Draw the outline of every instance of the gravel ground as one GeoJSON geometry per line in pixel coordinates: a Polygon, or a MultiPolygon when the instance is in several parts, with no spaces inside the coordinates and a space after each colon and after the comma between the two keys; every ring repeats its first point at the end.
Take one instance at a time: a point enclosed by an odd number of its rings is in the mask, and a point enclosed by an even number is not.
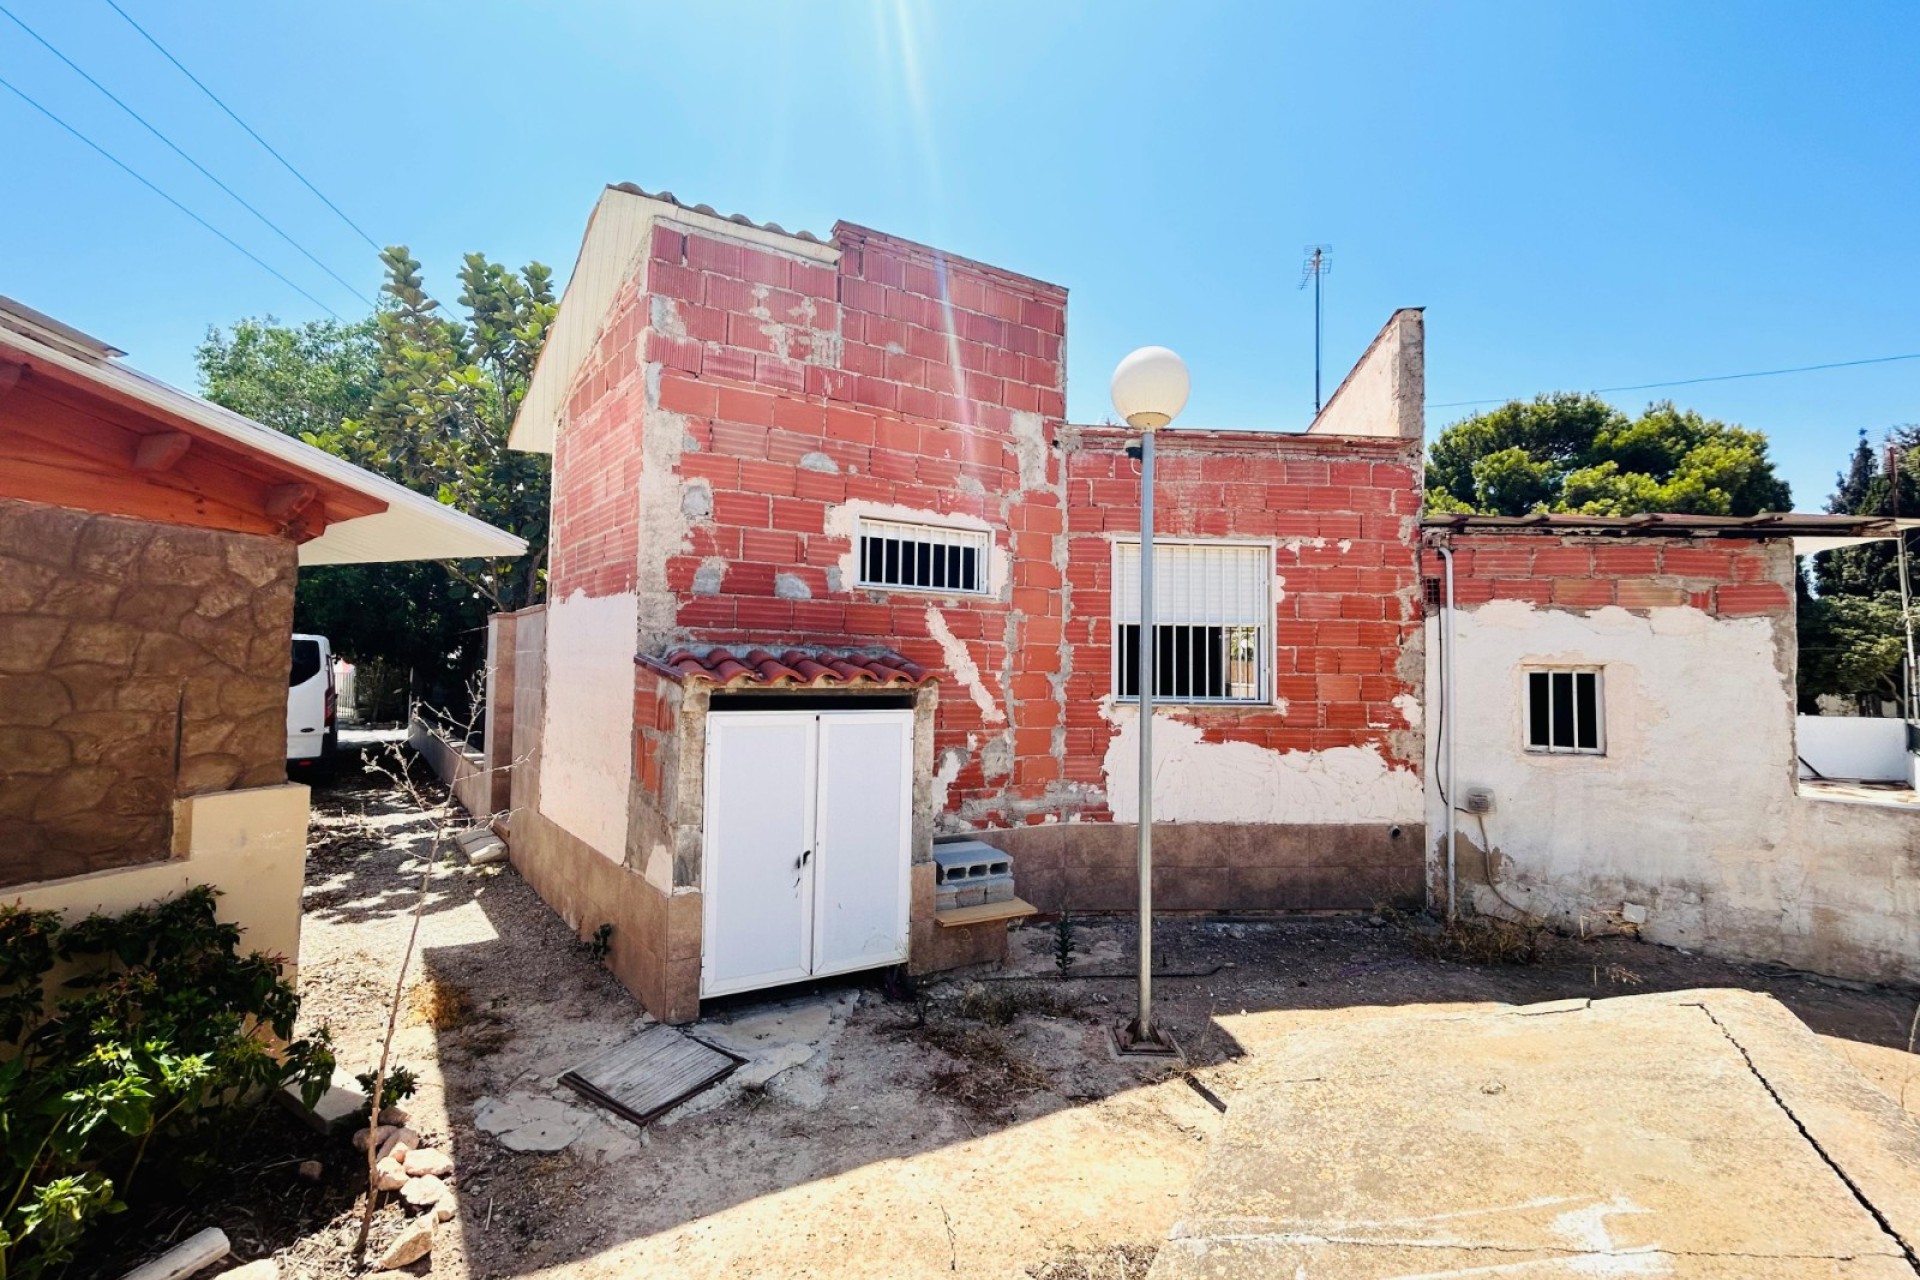
{"type": "MultiPolygon", "coordinates": [[[[1052,927],[1017,929],[1007,971],[927,984],[908,998],[861,981],[721,1003],[696,1031],[750,1039],[761,1026],[809,1026],[799,1064],[751,1087],[731,1080],[642,1131],[555,1088],[560,1072],[647,1024],[641,1009],[509,867],[467,868],[454,856],[433,872],[395,1056],[422,1077],[412,1124],[456,1156],[461,1210],[414,1272],[453,1276],[842,1277],[943,1275],[1125,1279],[1142,1275],[1226,1106],[1263,1053],[1292,1032],[1389,1008],[1509,1003],[1708,986],[1742,986],[1775,994],[1879,1084],[1920,1114],[1920,1060],[1905,1052],[1914,993],[1837,986],[1779,970],[1719,963],[1626,939],[1549,940],[1531,965],[1470,965],[1435,956],[1431,939],[1403,922],[1356,918],[1161,921],[1156,930],[1158,1017],[1183,1044],[1192,1070],[1115,1060],[1106,1029],[1130,1009],[1133,930],[1124,920],[1086,920],[1074,930],[1078,951],[1065,979],[1054,966],[1052,927]],[[583,1132],[565,1151],[511,1152],[473,1123],[478,1104],[508,1095],[564,1100],[583,1132]]],[[[342,1064],[361,1071],[372,1065],[436,822],[458,817],[375,779],[347,770],[316,794],[301,962],[304,1025],[330,1024],[342,1064]]],[[[345,1215],[282,1252],[284,1275],[342,1275],[352,1221],[345,1215]]],[[[341,1147],[328,1176],[351,1182],[350,1153],[341,1147]]]]}

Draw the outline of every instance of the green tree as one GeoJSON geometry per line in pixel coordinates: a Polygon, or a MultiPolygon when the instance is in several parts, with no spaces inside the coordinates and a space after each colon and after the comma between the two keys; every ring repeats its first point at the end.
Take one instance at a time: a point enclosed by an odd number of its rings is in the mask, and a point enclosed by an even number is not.
{"type": "Polygon", "coordinates": [[[1775,475],[1763,433],[1713,420],[1661,401],[1633,419],[1589,393],[1556,393],[1511,403],[1448,426],[1431,450],[1427,471],[1427,509],[1519,515],[1540,511],[1622,516],[1644,512],[1744,515],[1789,508],[1789,487],[1775,475]]]}
{"type": "Polygon", "coordinates": [[[451,563],[449,570],[497,610],[515,610],[537,601],[547,561],[549,465],[544,456],[509,450],[506,439],[557,309],[549,269],[536,262],[515,273],[479,254],[467,254],[459,274],[465,319],[450,318],[425,290],[419,262],[401,245],[383,252],[388,274],[385,302],[375,317],[377,377],[366,409],[308,437],[311,442],[526,539],[529,553],[515,561],[451,563]]]}
{"type": "MultiPolygon", "coordinates": [[[[1897,546],[1887,539],[1816,554],[1803,576],[1800,598],[1798,683],[1802,710],[1812,712],[1822,694],[1849,700],[1860,714],[1878,714],[1884,702],[1899,702],[1903,695],[1901,668],[1905,647],[1897,546]]],[[[1891,473],[1882,467],[1882,456],[1862,431],[1825,507],[1830,513],[1876,515],[1920,512],[1920,479],[1911,450],[1920,443],[1920,427],[1894,427],[1888,440],[1900,448],[1898,468],[1891,473]]]]}
{"type": "Polygon", "coordinates": [[[316,321],[297,327],[281,325],[270,317],[241,319],[225,332],[211,328],[196,354],[203,390],[220,404],[286,434],[302,438],[336,428],[342,421],[364,415],[372,402],[378,371],[374,318],[351,323],[316,321]]]}
{"type": "Polygon", "coordinates": [[[370,682],[380,670],[434,705],[458,709],[467,677],[482,657],[487,612],[534,604],[542,593],[547,539],[548,467],[545,456],[507,451],[506,437],[555,311],[549,271],[536,263],[517,274],[476,254],[466,257],[460,275],[465,319],[448,318],[424,289],[419,264],[402,247],[383,254],[389,277],[380,311],[359,323],[283,326],[269,318],[240,320],[227,331],[211,330],[197,352],[203,395],[528,539],[530,553],[516,562],[401,563],[318,567],[301,571],[294,610],[297,629],[328,635],[370,682]]]}

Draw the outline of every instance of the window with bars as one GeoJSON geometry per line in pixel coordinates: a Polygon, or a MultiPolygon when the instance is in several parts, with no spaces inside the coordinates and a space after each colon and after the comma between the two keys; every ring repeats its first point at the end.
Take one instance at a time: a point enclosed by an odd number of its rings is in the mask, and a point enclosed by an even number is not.
{"type": "Polygon", "coordinates": [[[989,589],[987,564],[992,535],[984,530],[952,528],[876,519],[861,519],[859,530],[859,585],[876,588],[933,591],[958,594],[985,594],[989,589]]]}
{"type": "MultiPolygon", "coordinates": [[[[1270,546],[1219,542],[1169,542],[1156,539],[1154,550],[1155,602],[1155,667],[1153,693],[1157,700],[1191,703],[1266,703],[1270,698],[1273,557],[1270,546]]],[[[1115,543],[1113,606],[1114,692],[1119,699],[1138,699],[1140,624],[1139,543],[1115,543]]]]}
{"type": "Polygon", "coordinates": [[[1527,694],[1526,746],[1528,751],[1549,753],[1605,754],[1605,743],[1601,672],[1593,668],[1537,668],[1526,671],[1527,694]]]}

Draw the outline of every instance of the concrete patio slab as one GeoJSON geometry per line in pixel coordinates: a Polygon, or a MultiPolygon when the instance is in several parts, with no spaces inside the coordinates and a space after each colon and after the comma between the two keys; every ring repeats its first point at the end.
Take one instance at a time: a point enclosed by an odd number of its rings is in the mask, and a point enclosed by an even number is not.
{"type": "Polygon", "coordinates": [[[1468,1013],[1389,1016],[1294,1035],[1233,1103],[1151,1280],[1434,1280],[1471,1277],[1639,1276],[1911,1280],[1920,1275],[1920,1126],[1825,1047],[1777,1001],[1747,992],[1710,990],[1468,1013]]]}

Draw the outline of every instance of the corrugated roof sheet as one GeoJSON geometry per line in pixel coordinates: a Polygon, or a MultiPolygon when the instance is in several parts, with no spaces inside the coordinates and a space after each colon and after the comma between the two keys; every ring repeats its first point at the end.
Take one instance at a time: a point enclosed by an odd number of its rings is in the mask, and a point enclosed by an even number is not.
{"type": "Polygon", "coordinates": [[[777,653],[762,647],[717,646],[709,647],[680,646],[660,658],[640,657],[639,662],[678,680],[710,683],[725,688],[758,687],[790,688],[797,687],[824,688],[874,686],[912,687],[934,681],[936,677],[919,665],[890,650],[836,650],[788,648],[777,653]]]}
{"type": "Polygon", "coordinates": [[[1892,536],[1897,527],[1920,527],[1920,521],[1874,516],[1815,513],[1772,513],[1746,517],[1653,513],[1621,517],[1542,512],[1515,517],[1460,513],[1424,516],[1422,523],[1426,529],[1484,532],[1592,533],[1619,536],[1690,536],[1768,538],[1820,535],[1838,537],[1892,536]]]}
{"type": "Polygon", "coordinates": [[[776,223],[755,221],[742,214],[723,214],[707,204],[686,204],[669,191],[650,192],[634,183],[622,182],[609,185],[613,189],[669,204],[679,208],[717,218],[740,225],[753,227],[776,234],[814,243],[828,243],[819,237],[805,230],[789,231],[776,223]]]}

